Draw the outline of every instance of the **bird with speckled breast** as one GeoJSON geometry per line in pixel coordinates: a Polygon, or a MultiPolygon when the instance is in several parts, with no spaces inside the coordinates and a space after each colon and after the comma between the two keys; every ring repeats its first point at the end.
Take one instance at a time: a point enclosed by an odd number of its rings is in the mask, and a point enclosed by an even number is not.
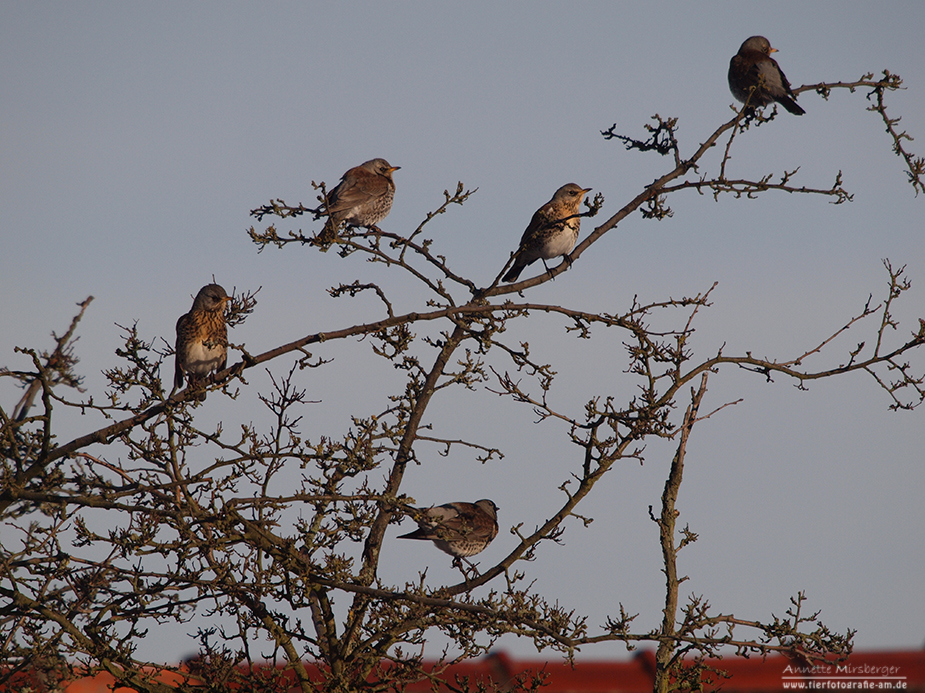
{"type": "Polygon", "coordinates": [[[485,549],[498,534],[497,507],[494,502],[488,499],[482,499],[474,503],[464,502],[454,502],[419,510],[417,520],[419,527],[414,532],[397,537],[405,539],[430,540],[441,550],[457,559],[466,558],[476,555],[485,549]]]}
{"type": "Polygon", "coordinates": [[[523,234],[512,266],[502,278],[503,282],[515,282],[525,267],[541,259],[548,272],[546,261],[560,256],[567,256],[576,244],[580,228],[580,220],[579,211],[582,200],[591,188],[584,189],[572,182],[559,188],[550,200],[536,211],[523,234]]]}
{"type": "Polygon", "coordinates": [[[341,225],[375,228],[390,212],[394,197],[395,185],[391,175],[401,167],[390,165],[385,159],[375,158],[348,170],[342,177],[338,185],[327,194],[325,203],[315,210],[316,218],[327,214],[328,218],[322,230],[311,242],[326,249],[333,243],[337,236],[337,232],[341,225]]]}
{"type": "Polygon", "coordinates": [[[231,299],[219,284],[209,284],[200,289],[194,300],[191,310],[179,318],[176,324],[175,385],[178,389],[182,387],[186,376],[191,387],[198,386],[206,377],[215,372],[224,369],[227,361],[227,328],[224,312],[225,304],[231,299]]]}

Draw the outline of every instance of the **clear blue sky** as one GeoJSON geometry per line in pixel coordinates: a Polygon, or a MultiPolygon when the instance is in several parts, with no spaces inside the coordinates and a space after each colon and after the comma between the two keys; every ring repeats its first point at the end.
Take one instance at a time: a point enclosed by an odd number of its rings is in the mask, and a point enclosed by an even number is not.
{"type": "MultiPolygon", "coordinates": [[[[925,3],[888,3],[409,3],[4,3],[0,33],[0,216],[3,224],[1,365],[26,367],[13,346],[51,347],[50,331],[64,332],[79,300],[96,297],[82,324],[77,350],[89,392],[99,397],[123,326],[137,321],[142,337],[173,339],[174,322],[212,275],[229,290],[262,288],[256,313],[230,336],[256,353],[314,332],[381,317],[372,298],[330,300],[327,287],[367,276],[367,265],[298,247],[258,254],[246,235],[249,210],[274,198],[311,204],[311,180],[333,183],[348,167],[380,155],[399,167],[395,205],[383,228],[409,232],[458,180],[480,189],[470,202],[435,221],[429,234],[460,272],[485,283],[501,268],[533,213],[560,185],[572,181],[606,195],[605,219],[666,169],[669,162],[628,152],[598,134],[613,123],[636,135],[652,113],[679,117],[682,148],[688,154],[730,115],[726,67],[744,37],[765,34],[793,85],[846,80],[886,68],[903,76],[907,90],[889,97],[890,110],[917,139],[909,148],[925,155],[925,3]]],[[[811,386],[809,393],[730,369],[712,378],[706,408],[745,398],[696,428],[678,508],[701,540],[681,554],[685,593],[705,594],[717,610],[759,620],[782,614],[799,588],[833,629],[858,628],[858,648],[919,648],[925,639],[923,520],[925,410],[895,414],[871,379],[857,375],[811,386]]],[[[782,116],[743,139],[731,162],[738,175],[755,177],[801,166],[797,183],[825,188],[840,169],[855,202],[835,207],[824,199],[770,194],[756,201],[713,200],[690,193],[673,198],[674,218],[657,224],[634,215],[605,237],[568,272],[530,298],[620,313],[633,301],[692,295],[718,281],[713,307],[701,315],[693,347],[702,360],[726,343],[726,351],[789,359],[828,336],[887,286],[881,258],[907,264],[914,288],[897,308],[901,341],[925,312],[925,199],[915,198],[880,122],[862,96],[801,94],[805,117],[782,116]]],[[[589,529],[569,523],[565,547],[546,545],[526,568],[541,593],[589,616],[592,628],[623,604],[643,631],[658,624],[663,587],[656,530],[646,510],[658,501],[672,448],[653,444],[644,467],[631,462],[611,472],[582,512],[596,519],[589,529]]],[[[533,528],[558,508],[560,483],[580,462],[563,429],[483,392],[432,412],[435,428],[503,448],[506,459],[482,467],[465,454],[428,457],[410,476],[406,490],[423,504],[491,497],[499,504],[502,533],[481,559],[486,566],[512,549],[511,524],[533,528]]],[[[553,394],[557,407],[574,409],[592,396],[631,393],[618,333],[577,345],[555,320],[536,317],[516,329],[561,374],[553,394]]],[[[379,392],[345,402],[341,393],[369,371],[368,345],[339,343],[315,350],[335,364],[298,376],[318,404],[306,412],[306,436],[344,428],[348,412],[370,413],[384,406],[379,392]]],[[[447,558],[427,544],[390,542],[381,576],[400,585],[426,566],[431,584],[452,579],[447,558]]],[[[167,629],[150,634],[140,653],[173,662],[193,649],[167,629]]],[[[253,394],[267,382],[254,373],[249,398],[236,409],[208,400],[201,417],[257,419],[253,394]]],[[[839,363],[875,326],[861,325],[809,368],[839,363]]],[[[397,281],[393,289],[400,309],[422,308],[420,295],[397,281]]],[[[91,416],[62,421],[62,440],[96,426],[91,416]]],[[[532,653],[530,643],[505,638],[499,646],[521,656],[532,653]]],[[[621,646],[588,649],[592,657],[622,656],[621,646]]],[[[0,395],[6,408],[20,393],[7,388],[0,395]]]]}

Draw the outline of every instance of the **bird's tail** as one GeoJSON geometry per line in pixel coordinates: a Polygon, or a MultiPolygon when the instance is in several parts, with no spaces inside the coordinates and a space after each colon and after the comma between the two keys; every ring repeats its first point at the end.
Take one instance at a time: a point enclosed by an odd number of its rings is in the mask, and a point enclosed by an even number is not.
{"type": "Polygon", "coordinates": [[[336,239],[337,235],[337,224],[333,219],[329,217],[320,233],[310,240],[310,244],[319,247],[325,251],[329,249],[336,239]]]}
{"type": "Polygon", "coordinates": [[[790,96],[783,96],[777,99],[780,104],[790,113],[796,115],[803,115],[806,111],[800,106],[790,96]]]}
{"type": "Polygon", "coordinates": [[[424,528],[419,528],[413,532],[403,535],[398,536],[397,538],[418,539],[426,540],[431,538],[428,533],[424,528]]]}
{"type": "Polygon", "coordinates": [[[521,261],[518,257],[514,264],[502,278],[502,282],[511,283],[516,281],[523,270],[527,265],[527,263],[521,261]]]}

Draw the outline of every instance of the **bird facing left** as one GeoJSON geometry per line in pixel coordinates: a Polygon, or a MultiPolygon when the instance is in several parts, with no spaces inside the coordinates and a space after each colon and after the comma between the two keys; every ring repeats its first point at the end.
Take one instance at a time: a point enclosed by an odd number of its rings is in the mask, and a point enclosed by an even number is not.
{"type": "Polygon", "coordinates": [[[219,284],[209,284],[200,289],[194,300],[191,310],[179,318],[176,325],[175,385],[177,389],[182,388],[185,375],[191,387],[199,385],[208,375],[225,368],[227,360],[227,329],[224,311],[225,304],[232,299],[219,284]]]}

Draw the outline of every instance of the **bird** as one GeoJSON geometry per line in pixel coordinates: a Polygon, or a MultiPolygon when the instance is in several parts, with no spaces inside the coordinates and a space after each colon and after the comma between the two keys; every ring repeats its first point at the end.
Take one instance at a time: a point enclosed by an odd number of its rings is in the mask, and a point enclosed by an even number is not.
{"type": "Polygon", "coordinates": [[[743,42],[737,54],[731,58],[728,76],[730,90],[736,99],[751,106],[765,106],[773,102],[778,102],[788,111],[795,115],[803,115],[806,111],[797,104],[789,82],[776,61],[769,56],[778,49],[772,48],[768,39],[762,36],[752,36],[743,42]]]}
{"type": "Polygon", "coordinates": [[[539,259],[543,261],[545,268],[549,271],[546,260],[569,254],[576,244],[580,226],[579,208],[582,200],[591,188],[584,189],[573,183],[568,183],[557,190],[551,199],[536,211],[522,236],[513,265],[503,277],[502,282],[515,282],[524,268],[539,259]]]}
{"type": "Polygon", "coordinates": [[[190,387],[194,386],[211,373],[224,369],[227,361],[227,331],[224,309],[226,303],[231,299],[220,285],[212,283],[202,287],[195,298],[191,310],[179,318],[176,324],[175,387],[181,389],[186,374],[190,387]]]}
{"type": "Polygon", "coordinates": [[[317,218],[326,214],[328,218],[321,232],[313,239],[312,244],[328,248],[337,236],[337,231],[341,224],[371,228],[383,220],[390,212],[396,187],[391,175],[402,167],[392,166],[383,158],[375,158],[348,170],[334,189],[327,193],[325,204],[313,210],[317,218]]]}
{"type": "Polygon", "coordinates": [[[442,551],[454,557],[454,564],[458,564],[459,560],[473,556],[483,551],[496,536],[498,532],[497,512],[498,508],[493,501],[485,498],[474,503],[464,502],[454,502],[419,510],[417,520],[419,527],[414,532],[397,537],[407,539],[430,540],[442,551]]]}

